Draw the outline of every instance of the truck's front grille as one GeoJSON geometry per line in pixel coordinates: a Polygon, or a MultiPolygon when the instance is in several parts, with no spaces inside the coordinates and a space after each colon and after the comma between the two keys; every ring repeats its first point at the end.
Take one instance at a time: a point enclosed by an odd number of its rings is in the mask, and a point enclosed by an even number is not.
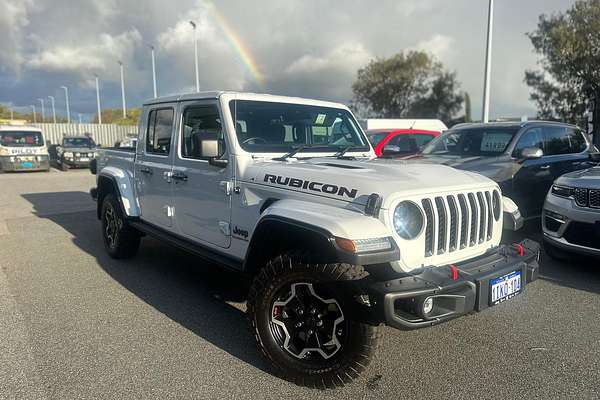
{"type": "Polygon", "coordinates": [[[449,195],[445,197],[438,197],[426,198],[421,201],[426,219],[425,230],[425,256],[429,257],[478,245],[492,239],[493,233],[494,218],[492,200],[493,191],[480,191],[454,195],[449,195]]]}

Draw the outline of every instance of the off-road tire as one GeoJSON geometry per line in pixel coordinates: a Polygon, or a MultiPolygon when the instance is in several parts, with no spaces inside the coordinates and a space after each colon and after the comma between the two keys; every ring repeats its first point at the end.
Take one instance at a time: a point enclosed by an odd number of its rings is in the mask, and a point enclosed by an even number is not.
{"type": "Polygon", "coordinates": [[[544,239],[543,245],[545,253],[551,258],[558,261],[568,261],[572,256],[567,252],[557,247],[545,240],[544,239]]]}
{"type": "Polygon", "coordinates": [[[326,264],[311,264],[298,261],[298,257],[283,255],[275,258],[262,268],[255,278],[249,292],[247,305],[249,326],[263,355],[279,376],[298,385],[321,389],[340,387],[357,378],[368,366],[377,350],[379,327],[360,322],[353,317],[354,300],[341,290],[339,285],[328,285],[328,282],[335,283],[360,279],[367,274],[361,266],[338,263],[326,264]],[[347,320],[345,335],[340,341],[341,345],[338,351],[328,358],[306,360],[298,358],[289,353],[274,337],[271,321],[273,306],[279,293],[287,287],[300,282],[310,282],[324,286],[339,304],[347,320]]]}
{"type": "Polygon", "coordinates": [[[61,171],[67,171],[69,170],[69,166],[63,161],[60,163],[60,167],[61,171]]]}
{"type": "Polygon", "coordinates": [[[104,198],[102,203],[101,216],[102,234],[105,249],[112,258],[119,259],[124,259],[133,257],[137,253],[140,243],[140,233],[130,226],[124,216],[119,203],[113,194],[109,193],[104,198]]]}

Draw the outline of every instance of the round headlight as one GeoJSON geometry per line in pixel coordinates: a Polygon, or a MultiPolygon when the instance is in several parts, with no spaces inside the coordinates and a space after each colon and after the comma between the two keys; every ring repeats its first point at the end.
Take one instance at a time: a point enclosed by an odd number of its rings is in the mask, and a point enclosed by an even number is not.
{"type": "Polygon", "coordinates": [[[400,237],[407,240],[416,238],[422,230],[424,223],[424,218],[421,209],[414,203],[410,201],[402,201],[396,208],[393,215],[393,220],[394,228],[400,237]]]}
{"type": "Polygon", "coordinates": [[[496,191],[493,192],[492,200],[493,214],[496,221],[498,221],[500,217],[501,209],[501,203],[500,194],[496,191]]]}

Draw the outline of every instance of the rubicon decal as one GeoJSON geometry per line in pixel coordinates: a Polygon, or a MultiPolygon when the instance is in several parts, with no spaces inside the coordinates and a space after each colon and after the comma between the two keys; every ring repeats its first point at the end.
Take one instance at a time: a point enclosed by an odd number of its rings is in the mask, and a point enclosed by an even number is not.
{"type": "Polygon", "coordinates": [[[357,196],[358,190],[332,184],[305,180],[295,178],[265,174],[264,178],[264,182],[267,182],[284,186],[288,186],[293,188],[297,188],[330,194],[335,194],[339,196],[345,196],[353,199],[357,196]]]}

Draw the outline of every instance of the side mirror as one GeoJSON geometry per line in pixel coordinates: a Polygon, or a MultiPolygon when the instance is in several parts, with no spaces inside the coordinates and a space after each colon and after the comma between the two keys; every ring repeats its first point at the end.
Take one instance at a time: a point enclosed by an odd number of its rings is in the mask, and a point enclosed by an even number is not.
{"type": "Polygon", "coordinates": [[[210,138],[212,139],[204,139],[200,140],[200,148],[201,156],[208,159],[209,165],[215,166],[221,168],[225,168],[228,164],[228,160],[219,158],[221,155],[219,149],[219,140],[210,138]]]}
{"type": "Polygon", "coordinates": [[[201,157],[206,158],[215,158],[219,156],[219,143],[217,139],[204,139],[200,141],[200,151],[201,157]]]}
{"type": "Polygon", "coordinates": [[[543,150],[537,147],[527,147],[522,150],[520,159],[523,161],[531,159],[538,159],[544,156],[543,151],[543,150]]]}
{"type": "Polygon", "coordinates": [[[382,154],[385,156],[390,156],[397,155],[401,153],[400,148],[399,146],[389,144],[384,146],[382,154]]]}

